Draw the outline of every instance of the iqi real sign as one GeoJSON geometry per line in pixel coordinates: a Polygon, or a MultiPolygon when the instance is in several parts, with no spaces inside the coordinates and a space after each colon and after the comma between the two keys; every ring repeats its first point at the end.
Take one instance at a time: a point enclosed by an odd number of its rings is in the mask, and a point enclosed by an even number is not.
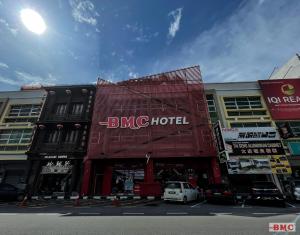
{"type": "Polygon", "coordinates": [[[150,126],[157,125],[173,125],[171,124],[180,125],[185,125],[189,124],[189,123],[186,118],[187,117],[154,117],[150,118],[149,116],[140,116],[136,117],[134,116],[130,116],[128,117],[109,117],[108,116],[107,121],[101,122],[99,122],[99,125],[104,125],[108,128],[123,128],[138,129],[150,126]]]}
{"type": "Polygon", "coordinates": [[[272,116],[273,120],[291,120],[300,119],[300,79],[281,79],[279,80],[260,80],[259,83],[267,105],[272,116]]]}

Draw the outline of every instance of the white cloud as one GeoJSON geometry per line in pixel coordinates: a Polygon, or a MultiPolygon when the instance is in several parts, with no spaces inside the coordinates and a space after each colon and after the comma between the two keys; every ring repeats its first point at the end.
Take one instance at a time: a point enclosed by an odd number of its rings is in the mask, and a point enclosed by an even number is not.
{"type": "Polygon", "coordinates": [[[0,68],[8,69],[9,67],[6,63],[0,62],[0,68]]]}
{"type": "Polygon", "coordinates": [[[183,8],[179,8],[177,9],[172,11],[167,15],[172,17],[172,20],[169,27],[168,35],[170,38],[174,38],[176,35],[176,34],[180,27],[180,23],[182,15],[182,12],[183,8]]]}
{"type": "Polygon", "coordinates": [[[42,77],[30,74],[30,73],[23,72],[19,71],[15,71],[16,76],[20,82],[20,83],[27,84],[37,84],[50,85],[54,85],[57,80],[57,78],[55,77],[50,73],[47,74],[47,76],[42,77]]]}
{"type": "Polygon", "coordinates": [[[93,3],[91,1],[85,0],[87,1],[75,0],[69,0],[70,5],[72,9],[72,15],[76,22],[85,23],[95,26],[97,24],[97,20],[96,17],[99,16],[99,13],[95,11],[95,7],[93,3]]]}
{"type": "Polygon", "coordinates": [[[21,84],[17,81],[13,79],[7,78],[0,75],[0,83],[2,83],[12,85],[19,85],[21,84]]]}
{"type": "Polygon", "coordinates": [[[159,33],[158,32],[152,33],[151,31],[150,33],[148,28],[144,29],[144,27],[140,25],[137,22],[133,24],[126,24],[123,28],[123,30],[127,30],[130,31],[135,34],[135,36],[133,40],[131,41],[143,43],[147,43],[151,41],[152,38],[157,37],[159,33]]]}
{"type": "Polygon", "coordinates": [[[4,25],[8,31],[9,30],[15,37],[17,35],[18,31],[18,30],[10,26],[7,22],[7,21],[1,18],[0,19],[0,24],[4,25]]]}
{"type": "Polygon", "coordinates": [[[165,71],[199,64],[203,73],[204,81],[209,82],[258,80],[259,79],[267,79],[274,67],[284,63],[297,52],[299,52],[300,44],[299,40],[300,36],[300,29],[299,25],[300,19],[300,1],[270,1],[265,0],[262,5],[262,1],[246,1],[229,17],[217,23],[211,28],[201,33],[191,42],[187,43],[180,49],[167,57],[161,58],[152,67],[151,72],[165,71]]]}

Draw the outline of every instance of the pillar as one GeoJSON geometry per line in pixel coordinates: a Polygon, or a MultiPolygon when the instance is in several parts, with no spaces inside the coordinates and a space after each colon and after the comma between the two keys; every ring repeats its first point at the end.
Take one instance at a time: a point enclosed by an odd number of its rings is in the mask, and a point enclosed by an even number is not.
{"type": "Polygon", "coordinates": [[[211,158],[211,164],[213,175],[213,179],[214,183],[219,184],[217,183],[221,183],[221,173],[219,165],[217,161],[217,159],[218,158],[215,157],[211,158]]]}
{"type": "Polygon", "coordinates": [[[81,195],[88,195],[90,191],[90,187],[91,173],[92,162],[91,160],[88,160],[84,161],[84,166],[83,177],[81,189],[81,195]]]}
{"type": "Polygon", "coordinates": [[[78,182],[79,170],[78,171],[79,167],[79,161],[81,160],[76,160],[78,159],[74,160],[73,166],[72,169],[71,182],[69,190],[68,194],[69,193],[73,193],[71,192],[76,191],[77,186],[78,182]]]}
{"type": "Polygon", "coordinates": [[[149,159],[148,163],[146,164],[145,169],[144,176],[145,174],[144,182],[149,183],[153,183],[154,181],[154,168],[153,159],[149,159]]]}
{"type": "Polygon", "coordinates": [[[104,167],[104,172],[102,188],[102,195],[110,195],[112,190],[112,179],[113,167],[108,165],[104,167]]]}

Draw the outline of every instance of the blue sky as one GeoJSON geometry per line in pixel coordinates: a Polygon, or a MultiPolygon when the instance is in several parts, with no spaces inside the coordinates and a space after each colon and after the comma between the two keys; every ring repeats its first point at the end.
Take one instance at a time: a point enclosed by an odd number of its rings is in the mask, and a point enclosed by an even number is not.
{"type": "Polygon", "coordinates": [[[205,82],[216,82],[239,81],[265,79],[269,76],[275,66],[280,66],[299,51],[300,41],[300,1],[260,0],[245,1],[231,0],[200,1],[158,0],[145,1],[137,0],[100,0],[96,1],[70,0],[33,1],[17,0],[0,0],[0,90],[17,90],[23,84],[78,84],[95,82],[98,77],[114,81],[125,80],[129,78],[147,75],[194,65],[200,65],[205,82]],[[25,28],[20,19],[20,11],[25,8],[35,9],[44,19],[47,25],[47,31],[41,35],[33,34],[25,28]]]}

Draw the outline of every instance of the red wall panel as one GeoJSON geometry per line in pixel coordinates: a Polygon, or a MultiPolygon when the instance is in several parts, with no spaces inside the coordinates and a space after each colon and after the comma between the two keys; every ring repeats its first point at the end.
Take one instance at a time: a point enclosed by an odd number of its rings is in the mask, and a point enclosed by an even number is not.
{"type": "Polygon", "coordinates": [[[212,132],[209,122],[209,118],[202,80],[201,79],[200,68],[197,66],[171,72],[120,82],[116,84],[107,83],[102,81],[98,82],[88,149],[87,158],[91,159],[116,158],[145,158],[145,155],[150,152],[152,158],[161,157],[200,157],[216,156],[213,140],[212,132]],[[131,116],[135,117],[142,116],[149,116],[150,119],[160,117],[184,117],[189,124],[181,125],[172,124],[160,125],[150,125],[139,129],[121,128],[109,128],[105,125],[100,125],[99,122],[107,122],[108,117],[129,117],[131,116]]]}

